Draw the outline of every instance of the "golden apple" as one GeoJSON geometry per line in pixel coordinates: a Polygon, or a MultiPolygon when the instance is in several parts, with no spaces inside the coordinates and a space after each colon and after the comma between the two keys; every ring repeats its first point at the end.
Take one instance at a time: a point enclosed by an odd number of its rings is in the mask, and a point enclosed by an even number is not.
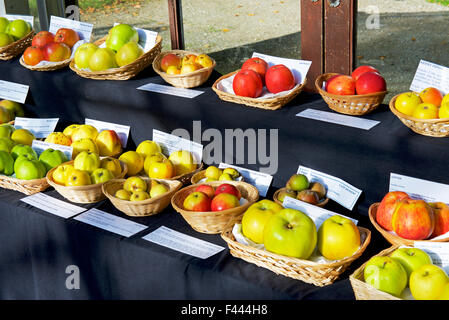
{"type": "Polygon", "coordinates": [[[81,186],[90,185],[91,183],[91,179],[89,173],[86,171],[81,170],[77,169],[73,169],[73,170],[68,176],[67,183],[66,181],[66,186],[81,186]]]}
{"type": "Polygon", "coordinates": [[[224,174],[221,174],[218,180],[221,181],[232,181],[233,179],[230,174],[226,173],[222,173],[224,174]]]}
{"type": "Polygon", "coordinates": [[[188,64],[183,64],[180,70],[180,74],[187,74],[195,71],[200,69],[200,68],[197,64],[191,63],[186,63],[188,64]]]}
{"type": "Polygon", "coordinates": [[[82,125],[78,124],[73,124],[67,127],[63,130],[63,134],[70,138],[71,138],[71,136],[75,130],[79,128],[82,125]]]}
{"type": "Polygon", "coordinates": [[[98,148],[100,156],[108,156],[113,157],[117,156],[121,153],[122,149],[122,145],[119,137],[117,133],[113,130],[102,130],[98,135],[95,140],[95,142],[98,148]]]}
{"type": "Polygon", "coordinates": [[[223,172],[223,171],[215,166],[210,166],[206,169],[205,174],[205,175],[207,179],[211,179],[210,181],[218,180],[221,175],[223,172]]]}
{"type": "MultiPolygon", "coordinates": [[[[169,191],[169,189],[164,185],[159,183],[159,184],[152,186],[150,190],[150,197],[153,198],[163,194],[169,191]]],[[[153,179],[152,181],[154,181],[153,179]]]]}
{"type": "Polygon", "coordinates": [[[17,144],[30,145],[31,147],[32,143],[32,142],[35,138],[34,134],[29,131],[30,130],[25,129],[21,128],[23,129],[18,129],[12,132],[11,136],[11,140],[12,140],[17,144]]]}
{"type": "Polygon", "coordinates": [[[14,114],[12,111],[4,107],[0,106],[0,123],[6,123],[11,121],[15,119],[14,114]]]}
{"type": "Polygon", "coordinates": [[[75,169],[73,165],[68,164],[64,164],[59,166],[53,171],[52,177],[54,181],[58,184],[62,185],[66,185],[68,178],[74,169],[75,169]]]}
{"type": "Polygon", "coordinates": [[[189,64],[193,64],[197,62],[196,61],[197,56],[194,54],[187,54],[187,55],[183,57],[181,61],[181,65],[189,64]]]}
{"type": "Polygon", "coordinates": [[[127,164],[128,168],[127,176],[133,176],[137,174],[143,170],[144,164],[144,159],[140,154],[135,151],[128,151],[120,155],[119,160],[127,164]]]}
{"type": "Polygon", "coordinates": [[[420,119],[434,119],[438,118],[438,108],[436,105],[429,103],[422,103],[417,106],[412,115],[412,117],[420,119]]]}
{"type": "Polygon", "coordinates": [[[439,118],[449,118],[449,100],[445,102],[444,102],[439,109],[439,113],[438,114],[439,118]]]}
{"type": "Polygon", "coordinates": [[[149,165],[153,162],[155,161],[160,162],[165,159],[167,159],[167,157],[160,152],[156,152],[155,154],[146,156],[144,162],[144,172],[148,174],[149,165]]]}
{"type": "Polygon", "coordinates": [[[146,173],[150,178],[161,179],[169,179],[175,176],[175,170],[174,166],[170,160],[166,158],[162,158],[162,159],[149,162],[146,173]]]}
{"type": "Polygon", "coordinates": [[[169,66],[167,69],[166,73],[170,75],[177,75],[181,73],[181,69],[175,66],[169,66]]]}
{"type": "Polygon", "coordinates": [[[72,141],[77,141],[83,138],[88,138],[94,141],[95,141],[97,136],[98,136],[98,130],[94,127],[90,125],[84,124],[82,125],[81,125],[76,129],[72,132],[71,137],[72,141]]]}
{"type": "Polygon", "coordinates": [[[98,154],[92,152],[82,151],[82,152],[78,154],[74,160],[74,168],[80,170],[82,170],[88,172],[88,174],[92,174],[96,169],[100,168],[100,159],[98,154]]]}
{"type": "Polygon", "coordinates": [[[72,154],[72,159],[76,158],[77,155],[83,151],[91,152],[99,154],[99,150],[96,144],[92,139],[88,138],[82,138],[82,139],[75,141],[73,141],[71,145],[73,149],[72,154]]]}
{"type": "Polygon", "coordinates": [[[136,191],[131,194],[130,201],[141,201],[146,200],[150,198],[150,195],[145,191],[136,191]]]}
{"type": "Polygon", "coordinates": [[[207,68],[213,66],[213,60],[206,54],[201,54],[196,57],[195,62],[200,65],[204,68],[207,68]]]}
{"type": "Polygon", "coordinates": [[[175,169],[175,175],[180,175],[192,172],[193,171],[197,168],[197,165],[193,156],[189,151],[185,150],[177,150],[179,151],[175,151],[170,154],[169,159],[172,163],[175,169]]]}
{"type": "Polygon", "coordinates": [[[112,172],[112,174],[116,177],[120,175],[122,171],[121,165],[119,160],[114,158],[104,158],[100,160],[100,167],[103,168],[107,169],[112,172]]]}
{"type": "Polygon", "coordinates": [[[149,140],[144,140],[137,146],[136,151],[138,153],[142,155],[142,157],[144,157],[152,155],[156,153],[161,153],[162,151],[160,145],[156,142],[149,140]]]}
{"type": "Polygon", "coordinates": [[[127,191],[131,192],[142,191],[146,191],[147,189],[147,184],[145,180],[140,177],[136,176],[132,176],[132,177],[127,178],[124,183],[123,188],[124,189],[127,191]]]}
{"type": "Polygon", "coordinates": [[[129,191],[122,189],[118,189],[120,190],[117,190],[114,196],[120,199],[125,200],[130,200],[131,194],[129,191]]]}
{"type": "Polygon", "coordinates": [[[240,174],[237,169],[231,168],[226,168],[223,170],[223,174],[229,174],[233,180],[237,179],[240,175],[240,174]]]}

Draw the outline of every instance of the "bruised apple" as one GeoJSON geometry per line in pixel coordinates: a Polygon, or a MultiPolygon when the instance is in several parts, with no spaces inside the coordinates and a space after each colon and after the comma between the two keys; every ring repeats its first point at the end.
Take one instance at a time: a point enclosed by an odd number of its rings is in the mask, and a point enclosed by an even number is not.
{"type": "Polygon", "coordinates": [[[295,80],[293,74],[289,68],[282,64],[278,64],[270,67],[268,69],[265,76],[265,83],[268,91],[272,93],[277,93],[288,90],[292,89],[295,85],[295,80]]]}
{"type": "Polygon", "coordinates": [[[241,68],[243,70],[249,69],[254,71],[258,73],[260,76],[263,84],[265,84],[265,76],[268,69],[268,65],[266,61],[258,57],[252,57],[254,58],[247,59],[243,64],[241,68]]]}
{"type": "Polygon", "coordinates": [[[71,50],[69,46],[63,43],[52,42],[44,46],[42,50],[43,50],[44,58],[46,61],[55,62],[63,61],[70,58],[71,54],[71,50]]]}
{"type": "Polygon", "coordinates": [[[406,239],[415,240],[423,240],[429,238],[433,232],[435,223],[434,218],[434,213],[432,207],[427,204],[424,200],[404,199],[398,201],[392,217],[392,223],[393,231],[399,236],[406,239]]]}
{"type": "Polygon", "coordinates": [[[262,93],[263,87],[262,81],[258,73],[252,70],[239,70],[233,80],[233,90],[236,95],[241,96],[255,98],[259,97],[262,93]]]}
{"type": "Polygon", "coordinates": [[[54,41],[58,43],[63,43],[70,47],[71,49],[80,39],[80,38],[77,32],[71,29],[67,28],[61,28],[57,30],[57,31],[54,38],[54,41]]]}
{"type": "Polygon", "coordinates": [[[400,191],[391,191],[386,194],[379,205],[377,210],[376,217],[376,222],[383,228],[388,231],[393,231],[392,222],[392,217],[398,200],[409,198],[409,196],[407,193],[400,191]]]}
{"type": "Polygon", "coordinates": [[[356,87],[354,79],[350,76],[344,75],[339,75],[330,79],[327,84],[327,92],[337,95],[354,95],[356,91],[356,87]]]}
{"type": "Polygon", "coordinates": [[[24,51],[23,55],[23,59],[26,64],[29,65],[33,66],[44,60],[45,60],[44,54],[41,48],[40,48],[36,46],[30,46],[24,51]]]}

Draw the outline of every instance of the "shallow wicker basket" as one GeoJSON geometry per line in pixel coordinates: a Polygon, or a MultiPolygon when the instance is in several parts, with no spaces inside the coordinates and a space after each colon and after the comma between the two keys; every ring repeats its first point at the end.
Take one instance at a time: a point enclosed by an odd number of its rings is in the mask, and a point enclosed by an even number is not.
{"type": "Polygon", "coordinates": [[[231,255],[272,271],[278,274],[318,286],[325,286],[331,284],[348,268],[351,263],[362,255],[371,240],[371,231],[362,227],[358,227],[361,237],[362,242],[360,248],[351,256],[334,262],[326,263],[318,263],[313,261],[289,257],[277,254],[261,249],[256,248],[237,242],[231,230],[236,223],[240,223],[242,219],[237,219],[231,222],[221,236],[227,243],[229,247],[231,255]]]}
{"type": "MultiPolygon", "coordinates": [[[[87,185],[83,186],[64,186],[57,183],[53,180],[53,173],[57,167],[49,170],[46,176],[46,181],[47,179],[49,185],[53,187],[60,194],[66,199],[72,202],[77,203],[94,203],[106,199],[106,195],[103,193],[102,188],[103,183],[87,185]]],[[[122,171],[120,175],[115,178],[120,179],[126,175],[128,168],[126,164],[120,161],[122,167],[122,171]]],[[[73,164],[74,160],[63,163],[62,165],[67,164],[73,164]]]]}
{"type": "Polygon", "coordinates": [[[117,190],[122,189],[126,179],[113,179],[103,184],[102,188],[103,192],[106,196],[117,209],[129,216],[140,217],[155,215],[165,209],[170,204],[172,195],[181,188],[182,184],[180,181],[174,180],[155,179],[143,178],[148,182],[152,180],[156,180],[169,188],[169,191],[156,197],[141,201],[129,201],[120,199],[114,196],[117,190]]]}
{"type": "Polygon", "coordinates": [[[221,100],[258,108],[269,110],[275,110],[280,109],[296,97],[303,89],[307,82],[306,78],[302,84],[298,86],[288,94],[279,96],[274,98],[253,98],[240,96],[220,90],[218,87],[218,83],[223,80],[227,78],[231,77],[239,71],[239,70],[232,72],[225,75],[216,80],[212,87],[212,88],[221,100]]]}
{"type": "Polygon", "coordinates": [[[323,90],[323,83],[333,76],[338,74],[336,73],[327,73],[321,75],[316,78],[315,85],[317,90],[329,107],[331,109],[337,112],[349,115],[364,115],[369,113],[376,109],[383,101],[388,91],[385,91],[376,93],[359,95],[337,95],[331,94],[323,90]]]}
{"type": "Polygon", "coordinates": [[[33,30],[24,37],[6,46],[0,47],[0,60],[9,60],[17,56],[23,52],[28,46],[30,46],[35,33],[34,30],[33,30]]]}
{"type": "MultiPolygon", "coordinates": [[[[205,176],[206,170],[201,170],[193,175],[191,179],[191,183],[194,184],[200,183],[201,180],[207,177],[205,176]]],[[[242,175],[241,177],[240,175],[239,180],[234,180],[237,181],[244,181],[244,179],[242,175]]],[[[227,181],[222,181],[220,182],[224,183],[227,181]]]]}
{"type": "Polygon", "coordinates": [[[160,75],[165,81],[175,87],[182,88],[190,88],[197,87],[201,85],[207,81],[216,65],[216,61],[210,57],[214,64],[211,67],[203,68],[187,74],[172,75],[168,74],[161,69],[161,60],[165,55],[170,53],[175,54],[182,58],[183,57],[189,54],[199,55],[199,53],[182,50],[172,50],[160,53],[154,60],[152,64],[154,71],[160,75]]]}
{"type": "MultiPolygon", "coordinates": [[[[385,292],[379,290],[368,284],[364,280],[364,270],[368,261],[361,266],[352,273],[349,278],[350,282],[357,300],[402,300],[401,298],[397,297],[385,292]]],[[[391,254],[395,250],[400,246],[393,246],[386,249],[377,254],[376,256],[387,256],[391,254]]]]}
{"type": "MultiPolygon", "coordinates": [[[[376,216],[378,207],[380,203],[375,203],[370,206],[369,211],[369,218],[374,227],[380,232],[385,239],[393,245],[402,245],[413,246],[415,240],[403,239],[405,238],[400,237],[394,233],[386,230],[381,227],[376,221],[376,216]]],[[[420,240],[418,241],[439,242],[445,242],[449,241],[449,238],[441,238],[443,239],[429,240],[420,240]]]]}
{"type": "Polygon", "coordinates": [[[72,60],[71,58],[58,62],[53,62],[45,65],[39,66],[35,66],[27,65],[24,61],[22,56],[19,61],[22,66],[30,70],[37,71],[52,71],[60,69],[68,66],[72,60]]]}
{"type": "MultiPolygon", "coordinates": [[[[75,65],[74,59],[69,64],[70,69],[71,69],[80,76],[86,78],[97,80],[127,80],[135,76],[139,73],[144,69],[150,66],[156,56],[161,52],[162,46],[162,37],[158,34],[154,47],[133,62],[127,65],[102,71],[91,71],[78,69],[75,65]]],[[[105,36],[94,43],[99,46],[107,40],[105,36]]]]}
{"type": "MultiPolygon", "coordinates": [[[[192,185],[184,188],[176,192],[171,201],[173,208],[179,213],[180,213],[190,226],[195,230],[202,233],[213,234],[221,233],[226,227],[230,221],[243,215],[248,207],[259,199],[259,191],[253,186],[245,182],[229,181],[227,182],[234,185],[240,190],[242,198],[246,199],[247,203],[238,207],[221,211],[200,212],[188,211],[183,208],[183,204],[184,200],[199,184],[192,185]]],[[[223,183],[220,181],[215,181],[204,183],[216,187],[223,183]]]]}
{"type": "Polygon", "coordinates": [[[189,173],[188,173],[170,178],[170,180],[176,180],[180,181],[183,185],[187,185],[191,183],[191,181],[192,177],[203,169],[204,165],[204,163],[201,163],[199,167],[195,170],[189,173]]]}
{"type": "Polygon", "coordinates": [[[41,179],[23,180],[12,177],[0,175],[0,187],[6,189],[13,190],[29,195],[44,191],[46,189],[50,186],[45,177],[41,179]]]}
{"type": "Polygon", "coordinates": [[[395,102],[399,95],[395,95],[390,101],[389,106],[391,111],[401,122],[412,130],[416,133],[427,136],[434,137],[449,137],[449,118],[443,119],[418,119],[404,114],[398,111],[395,107],[395,102]]]}
{"type": "MultiPolygon", "coordinates": [[[[280,192],[284,190],[287,190],[287,188],[279,188],[273,195],[273,200],[277,203],[281,205],[283,205],[283,204],[279,199],[278,197],[280,192]]],[[[315,205],[319,207],[323,207],[329,202],[329,198],[324,198],[317,204],[315,205]]]]}

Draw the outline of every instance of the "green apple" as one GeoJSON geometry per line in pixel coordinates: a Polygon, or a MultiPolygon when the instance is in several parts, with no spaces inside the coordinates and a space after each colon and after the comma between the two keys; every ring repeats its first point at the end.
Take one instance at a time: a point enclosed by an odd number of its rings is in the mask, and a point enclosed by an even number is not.
{"type": "Polygon", "coordinates": [[[297,191],[301,191],[309,188],[309,181],[307,177],[305,175],[301,174],[293,174],[289,179],[286,185],[286,188],[290,190],[297,191]]]}
{"type": "Polygon", "coordinates": [[[278,194],[278,200],[282,203],[283,203],[285,198],[288,197],[290,197],[296,199],[297,195],[297,192],[293,190],[286,189],[281,191],[278,194]]]}
{"type": "Polygon", "coordinates": [[[93,152],[83,151],[81,151],[76,157],[74,161],[74,168],[76,169],[85,171],[91,174],[97,169],[100,168],[100,159],[98,154],[93,152]]]}
{"type": "Polygon", "coordinates": [[[50,148],[45,150],[44,150],[39,157],[39,159],[44,165],[47,171],[48,171],[57,166],[65,162],[69,161],[67,157],[62,151],[50,148]]]}
{"type": "Polygon", "coordinates": [[[117,66],[115,59],[115,54],[111,49],[107,48],[99,48],[92,54],[89,60],[89,68],[93,71],[101,71],[106,70],[112,68],[116,68],[117,66]]]}
{"type": "Polygon", "coordinates": [[[263,199],[251,205],[244,213],[242,219],[242,231],[243,235],[252,241],[259,244],[263,243],[263,236],[264,228],[269,218],[274,214],[279,211],[283,209],[283,207],[277,203],[273,201],[267,199],[263,199]]]}
{"type": "Polygon", "coordinates": [[[27,180],[40,179],[44,177],[46,173],[46,169],[43,163],[36,159],[31,155],[20,155],[16,160],[14,164],[14,171],[17,178],[23,180],[27,180]]]}
{"type": "Polygon", "coordinates": [[[0,17],[0,32],[6,32],[6,30],[10,22],[7,18],[3,17],[0,17]]]}
{"type": "Polygon", "coordinates": [[[0,32],[0,47],[6,46],[14,42],[14,38],[10,35],[4,32],[0,32]]]}
{"type": "Polygon", "coordinates": [[[169,187],[168,189],[165,185],[159,183],[159,184],[151,186],[150,193],[149,193],[151,198],[157,197],[158,196],[164,194],[169,191],[169,187]]]}
{"type": "Polygon", "coordinates": [[[14,117],[24,117],[25,113],[24,110],[23,105],[17,102],[9,100],[3,100],[1,101],[0,102],[0,106],[2,106],[12,111],[14,115],[14,117]]]}
{"type": "Polygon", "coordinates": [[[106,47],[111,49],[116,52],[124,45],[129,42],[133,42],[138,43],[139,39],[138,33],[136,29],[131,26],[127,24],[118,24],[109,30],[108,35],[106,41],[106,47]]]}
{"type": "Polygon", "coordinates": [[[15,40],[18,40],[22,38],[28,34],[31,30],[31,28],[30,24],[25,21],[21,19],[17,19],[10,22],[8,26],[9,34],[14,37],[15,40]]]}
{"type": "Polygon", "coordinates": [[[317,244],[319,252],[327,259],[332,260],[339,260],[351,256],[359,249],[361,244],[360,233],[357,227],[353,221],[345,217],[338,215],[333,215],[325,220],[318,229],[318,240],[317,244]]]}
{"type": "Polygon", "coordinates": [[[405,270],[399,262],[392,258],[387,256],[375,256],[370,258],[366,264],[364,270],[364,279],[366,283],[381,291],[388,293],[397,297],[401,297],[400,296],[407,285],[407,274],[405,270]]]}
{"type": "Polygon", "coordinates": [[[116,60],[117,64],[119,67],[130,64],[131,63],[138,59],[144,52],[142,48],[135,42],[128,42],[119,49],[116,54],[116,60]]]}
{"type": "Polygon", "coordinates": [[[7,152],[2,150],[0,150],[0,173],[8,176],[13,174],[14,172],[14,160],[12,156],[7,152]]]}
{"type": "Polygon", "coordinates": [[[150,195],[145,191],[138,190],[140,191],[133,192],[130,197],[130,201],[142,201],[150,198],[150,195]]]}
{"type": "Polygon", "coordinates": [[[403,266],[407,273],[408,279],[412,272],[417,269],[421,266],[427,264],[432,264],[432,260],[430,256],[424,251],[418,248],[408,248],[402,247],[404,248],[399,248],[393,251],[389,256],[400,262],[402,266],[403,266]]]}
{"type": "Polygon", "coordinates": [[[411,273],[409,283],[410,290],[413,297],[417,300],[437,300],[442,292],[445,286],[449,281],[449,279],[445,271],[440,267],[436,265],[432,264],[427,264],[421,266],[417,269],[411,273]]]}
{"type": "Polygon", "coordinates": [[[7,137],[3,138],[0,138],[0,150],[6,151],[6,152],[10,153],[12,149],[15,145],[15,142],[9,138],[5,138],[7,137]]]}
{"type": "Polygon", "coordinates": [[[287,209],[283,209],[272,215],[267,222],[264,228],[264,247],[269,251],[278,254],[301,259],[308,259],[315,249],[317,242],[317,230],[314,221],[304,213],[298,210],[289,208],[287,209]]]}
{"type": "Polygon", "coordinates": [[[76,67],[81,69],[85,69],[89,68],[89,63],[91,56],[95,53],[98,48],[99,47],[92,43],[85,43],[80,46],[77,49],[74,56],[74,60],[76,67]]]}
{"type": "Polygon", "coordinates": [[[11,154],[15,160],[16,159],[21,155],[32,155],[37,161],[38,157],[38,156],[35,150],[30,146],[29,145],[17,144],[12,148],[11,153],[11,154]]]}
{"type": "Polygon", "coordinates": [[[110,180],[114,178],[114,176],[110,170],[103,168],[99,168],[95,170],[94,170],[91,175],[91,180],[93,184],[103,183],[110,180]]]}
{"type": "Polygon", "coordinates": [[[15,129],[13,125],[9,124],[1,124],[0,127],[0,138],[10,138],[12,133],[15,129]]]}

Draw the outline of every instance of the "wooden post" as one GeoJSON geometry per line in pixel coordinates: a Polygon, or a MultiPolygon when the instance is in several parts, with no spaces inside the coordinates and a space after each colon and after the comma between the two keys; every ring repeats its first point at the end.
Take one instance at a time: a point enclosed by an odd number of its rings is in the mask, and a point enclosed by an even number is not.
{"type": "Polygon", "coordinates": [[[182,15],[181,0],[168,0],[169,20],[170,25],[171,43],[171,48],[174,50],[178,49],[179,50],[183,50],[185,47],[184,43],[183,28],[182,15]]]}

